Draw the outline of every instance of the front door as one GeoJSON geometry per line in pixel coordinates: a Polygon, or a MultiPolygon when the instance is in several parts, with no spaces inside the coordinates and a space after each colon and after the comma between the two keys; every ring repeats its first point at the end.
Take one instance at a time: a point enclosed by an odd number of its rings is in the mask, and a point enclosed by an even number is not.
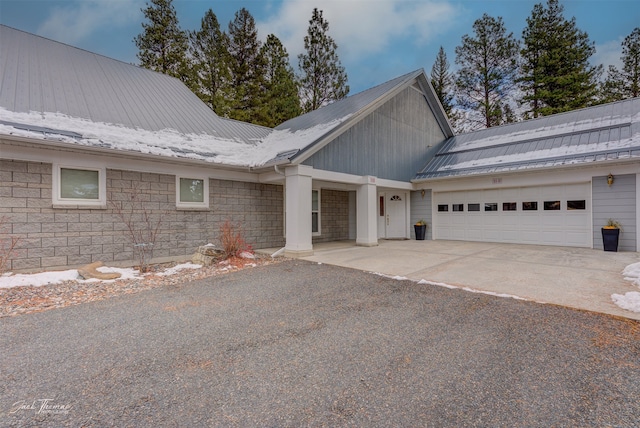
{"type": "Polygon", "coordinates": [[[386,206],[387,204],[385,223],[386,226],[385,231],[386,238],[406,238],[406,208],[405,193],[386,193],[386,206]]]}

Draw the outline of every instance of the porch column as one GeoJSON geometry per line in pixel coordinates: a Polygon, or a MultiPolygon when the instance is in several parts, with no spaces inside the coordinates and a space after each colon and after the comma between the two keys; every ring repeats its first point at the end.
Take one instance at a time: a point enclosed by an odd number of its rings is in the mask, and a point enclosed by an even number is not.
{"type": "Polygon", "coordinates": [[[370,176],[365,176],[366,183],[361,185],[357,188],[356,195],[357,226],[356,229],[356,245],[363,246],[378,246],[377,231],[377,194],[376,177],[370,176]]]}
{"type": "Polygon", "coordinates": [[[290,167],[285,169],[285,194],[286,200],[285,227],[286,235],[285,256],[294,258],[308,256],[313,254],[312,237],[312,217],[311,213],[312,203],[312,167],[301,165],[290,167]]]}

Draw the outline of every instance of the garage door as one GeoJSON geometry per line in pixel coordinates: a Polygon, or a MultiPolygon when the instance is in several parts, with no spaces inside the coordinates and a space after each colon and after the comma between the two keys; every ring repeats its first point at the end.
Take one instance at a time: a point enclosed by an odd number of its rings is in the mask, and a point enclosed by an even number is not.
{"type": "Polygon", "coordinates": [[[529,187],[434,193],[434,238],[443,239],[567,246],[592,247],[590,183],[537,187],[529,187]]]}

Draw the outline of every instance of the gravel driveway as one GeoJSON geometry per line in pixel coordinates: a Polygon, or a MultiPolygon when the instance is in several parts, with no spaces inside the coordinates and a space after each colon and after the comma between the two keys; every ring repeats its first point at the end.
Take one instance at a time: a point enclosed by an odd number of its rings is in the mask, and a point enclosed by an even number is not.
{"type": "Polygon", "coordinates": [[[293,426],[453,426],[458,427],[639,426],[640,416],[640,323],[602,315],[390,279],[359,271],[300,261],[279,263],[188,283],[61,309],[0,319],[2,359],[0,366],[0,426],[293,426]]]}

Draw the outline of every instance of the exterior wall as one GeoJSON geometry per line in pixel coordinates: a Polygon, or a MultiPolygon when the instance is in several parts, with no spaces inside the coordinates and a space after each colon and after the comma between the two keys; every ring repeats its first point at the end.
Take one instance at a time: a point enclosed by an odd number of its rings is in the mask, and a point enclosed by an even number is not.
{"type": "Polygon", "coordinates": [[[77,266],[96,261],[121,265],[134,265],[131,245],[126,236],[124,223],[117,217],[112,206],[130,198],[136,187],[152,216],[163,216],[154,252],[154,260],[187,259],[195,250],[197,246],[216,241],[220,226],[227,219],[241,226],[245,240],[255,248],[283,246],[283,191],[282,186],[213,179],[209,183],[210,210],[190,211],[177,210],[175,204],[175,175],[145,173],[107,169],[107,195],[109,204],[107,209],[80,209],[52,208],[52,165],[45,163],[16,161],[1,159],[0,164],[0,216],[6,217],[8,233],[21,239],[8,268],[15,271],[26,270],[33,271],[77,266]]]}
{"type": "Polygon", "coordinates": [[[593,247],[597,249],[603,249],[601,229],[606,223],[609,217],[621,223],[623,229],[620,234],[618,251],[637,251],[636,238],[636,177],[634,173],[625,175],[615,175],[615,180],[612,186],[608,186],[606,176],[593,177],[592,184],[592,193],[593,247]]]}
{"type": "Polygon", "coordinates": [[[411,239],[415,239],[415,230],[413,226],[418,221],[422,219],[427,222],[427,232],[424,238],[428,240],[432,239],[433,226],[432,215],[432,193],[430,189],[425,191],[424,197],[422,196],[421,191],[417,191],[411,192],[411,212],[410,216],[411,224],[411,239]]]}
{"type": "Polygon", "coordinates": [[[412,88],[407,88],[366,117],[308,159],[303,163],[318,169],[360,175],[369,175],[392,180],[409,182],[435,153],[438,144],[444,141],[445,137],[422,93],[412,88]]]}
{"type": "Polygon", "coordinates": [[[321,220],[321,236],[313,236],[312,243],[336,241],[349,239],[349,192],[326,189],[321,189],[321,208],[320,212],[321,220]]]}

